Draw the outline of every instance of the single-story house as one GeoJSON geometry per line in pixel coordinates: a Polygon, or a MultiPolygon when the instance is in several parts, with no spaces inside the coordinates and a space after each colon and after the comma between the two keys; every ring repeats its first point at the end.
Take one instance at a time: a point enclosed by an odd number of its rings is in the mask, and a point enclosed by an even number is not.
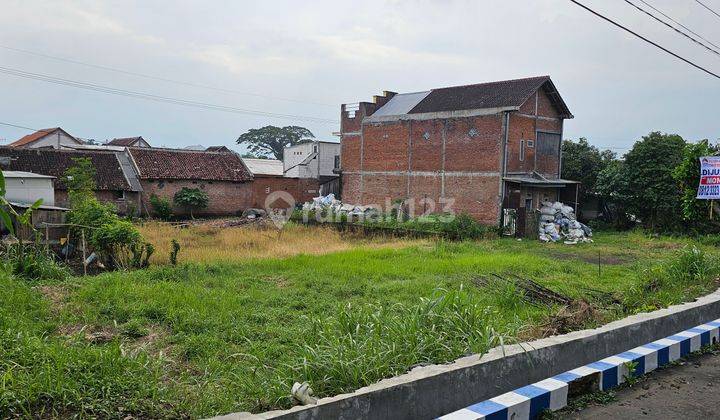
{"type": "Polygon", "coordinates": [[[8,147],[21,148],[49,148],[60,149],[66,146],[81,145],[85,144],[85,142],[71,135],[60,127],[42,129],[27,135],[7,145],[8,147]]]}
{"type": "Polygon", "coordinates": [[[55,205],[63,207],[68,207],[67,187],[64,182],[64,174],[67,169],[75,165],[74,159],[81,158],[89,158],[96,170],[95,179],[96,186],[95,195],[100,201],[114,204],[120,213],[139,212],[141,188],[128,154],[123,152],[97,150],[31,149],[8,147],[0,147],[0,166],[4,170],[29,172],[54,177],[55,181],[54,185],[55,205]]]}
{"type": "MultiPolygon", "coordinates": [[[[152,215],[152,207],[149,198],[154,194],[172,201],[175,194],[184,187],[197,188],[206,192],[209,198],[209,206],[201,211],[194,211],[193,215],[220,216],[239,214],[245,209],[252,207],[252,175],[239,156],[235,153],[201,151],[181,149],[149,148],[129,147],[128,151],[143,189],[142,203],[143,213],[152,215]]],[[[186,214],[186,209],[174,208],[175,214],[180,215],[186,214]]]]}

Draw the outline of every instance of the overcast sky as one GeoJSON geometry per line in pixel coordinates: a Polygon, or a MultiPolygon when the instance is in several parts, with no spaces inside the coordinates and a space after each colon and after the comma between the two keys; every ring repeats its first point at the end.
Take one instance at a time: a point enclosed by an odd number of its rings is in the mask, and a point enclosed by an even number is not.
{"type": "MultiPolygon", "coordinates": [[[[0,66],[18,70],[138,92],[248,110],[297,116],[289,119],[206,110],[101,93],[0,74],[0,122],[38,128],[61,126],[78,137],[98,139],[141,135],[155,146],[182,147],[193,144],[234,146],[235,139],[247,129],[269,125],[306,125],[320,139],[333,140],[339,124],[301,118],[339,120],[339,104],[368,100],[383,90],[407,92],[431,88],[549,74],[576,118],[566,122],[565,138],[587,137],[592,143],[623,153],[638,137],[652,130],[678,133],[689,140],[720,138],[720,81],[638,40],[565,0],[501,1],[261,1],[62,1],[4,0],[0,20],[0,45],[116,69],[224,89],[214,90],[150,79],[56,60],[0,48],[0,66]]],[[[655,22],[622,0],[587,0],[583,2],[701,65],[720,73],[720,58],[655,22]]],[[[645,0],[704,37],[720,46],[720,19],[692,0],[645,0]]],[[[2,144],[27,134],[26,130],[0,126],[2,144]]],[[[720,11],[720,0],[704,0],[706,4],[720,11]]]]}

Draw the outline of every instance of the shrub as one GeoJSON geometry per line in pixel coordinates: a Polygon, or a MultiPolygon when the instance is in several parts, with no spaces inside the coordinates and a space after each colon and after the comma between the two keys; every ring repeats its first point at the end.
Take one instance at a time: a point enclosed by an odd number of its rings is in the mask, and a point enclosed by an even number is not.
{"type": "Polygon", "coordinates": [[[179,243],[176,239],[172,239],[172,249],[170,255],[170,262],[173,266],[177,265],[177,257],[181,247],[179,243]]]}
{"type": "Polygon", "coordinates": [[[127,268],[133,265],[130,256],[133,248],[137,246],[143,239],[139,232],[131,222],[117,219],[105,223],[93,232],[90,242],[93,247],[107,256],[109,262],[112,268],[127,268]]]}
{"type": "Polygon", "coordinates": [[[199,189],[184,187],[174,195],[174,201],[177,206],[186,208],[189,212],[192,219],[193,217],[193,211],[203,209],[208,206],[209,199],[207,193],[199,189]]]}
{"type": "Polygon", "coordinates": [[[172,206],[170,200],[164,197],[160,197],[153,193],[150,198],[150,203],[153,209],[154,214],[163,221],[167,221],[171,219],[173,215],[172,206]]]}

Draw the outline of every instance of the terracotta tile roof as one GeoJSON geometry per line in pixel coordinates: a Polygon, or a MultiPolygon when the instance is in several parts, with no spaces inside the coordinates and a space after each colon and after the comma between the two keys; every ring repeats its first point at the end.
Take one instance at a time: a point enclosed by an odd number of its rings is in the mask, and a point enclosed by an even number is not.
{"type": "Polygon", "coordinates": [[[549,76],[540,76],[527,78],[433,89],[429,91],[397,95],[377,111],[378,116],[391,115],[459,111],[481,109],[506,108],[517,109],[539,89],[543,88],[564,118],[572,118],[572,115],[557,91],[549,76]],[[400,110],[393,113],[390,108],[400,110]],[[388,106],[388,110],[382,109],[388,106]]]}
{"type": "Polygon", "coordinates": [[[133,191],[123,172],[119,161],[114,152],[94,151],[61,150],[51,149],[29,149],[9,147],[0,147],[0,161],[3,169],[15,171],[23,171],[52,176],[56,177],[55,188],[60,189],[67,189],[62,180],[65,170],[74,165],[73,158],[90,158],[96,170],[95,180],[98,190],[118,190],[133,191]]]}
{"type": "Polygon", "coordinates": [[[69,136],[73,137],[59,127],[52,128],[42,129],[35,132],[27,135],[7,145],[7,146],[12,147],[17,147],[29,144],[46,136],[53,133],[58,130],[62,131],[69,136]]]}
{"type": "Polygon", "coordinates": [[[221,146],[223,145],[219,146],[210,146],[205,149],[206,151],[215,152],[224,152],[228,153],[233,151],[232,150],[225,146],[221,146]]]}
{"type": "Polygon", "coordinates": [[[130,137],[126,138],[116,138],[112,140],[107,143],[108,145],[119,146],[130,146],[139,141],[143,138],[141,137],[130,137]]]}
{"type": "Polygon", "coordinates": [[[172,179],[218,181],[251,181],[253,177],[237,153],[198,151],[181,149],[145,148],[140,148],[130,147],[130,152],[139,170],[139,179],[172,179]]]}

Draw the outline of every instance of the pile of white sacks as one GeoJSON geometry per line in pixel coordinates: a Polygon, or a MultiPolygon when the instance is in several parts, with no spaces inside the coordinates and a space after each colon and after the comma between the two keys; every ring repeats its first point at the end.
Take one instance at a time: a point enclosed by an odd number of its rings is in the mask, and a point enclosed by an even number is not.
{"type": "Polygon", "coordinates": [[[561,240],[566,244],[576,244],[582,242],[592,242],[592,230],[587,226],[577,220],[572,207],[567,206],[560,202],[543,202],[540,211],[539,236],[540,241],[545,242],[556,242],[561,240]]]}
{"type": "Polygon", "coordinates": [[[305,211],[315,210],[314,211],[328,210],[335,214],[343,213],[353,215],[363,215],[377,210],[372,206],[357,206],[343,203],[335,198],[334,194],[331,193],[325,196],[315,197],[312,202],[307,202],[303,204],[302,209],[305,211]]]}

